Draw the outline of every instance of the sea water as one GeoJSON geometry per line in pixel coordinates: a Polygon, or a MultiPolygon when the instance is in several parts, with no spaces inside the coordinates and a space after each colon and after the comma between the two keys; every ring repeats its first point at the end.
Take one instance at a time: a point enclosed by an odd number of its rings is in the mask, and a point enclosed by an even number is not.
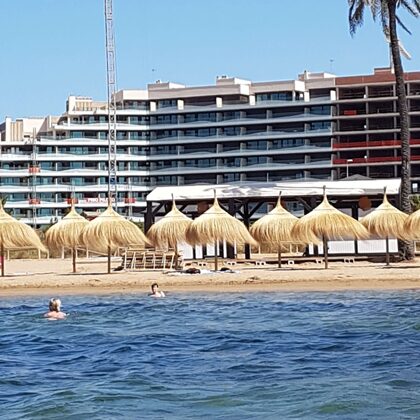
{"type": "Polygon", "coordinates": [[[71,313],[66,321],[49,321],[41,318],[49,300],[43,297],[3,298],[0,302],[0,418],[5,419],[186,419],[192,418],[225,419],[420,419],[420,291],[399,292],[281,293],[194,293],[188,294],[170,293],[162,300],[141,295],[63,296],[63,309],[71,313]]]}

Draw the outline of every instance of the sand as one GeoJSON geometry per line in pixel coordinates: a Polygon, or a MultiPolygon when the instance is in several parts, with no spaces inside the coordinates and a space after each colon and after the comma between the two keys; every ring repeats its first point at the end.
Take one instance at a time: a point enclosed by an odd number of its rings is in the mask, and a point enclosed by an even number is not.
{"type": "MultiPolygon", "coordinates": [[[[240,265],[234,267],[235,273],[214,273],[194,275],[174,275],[160,271],[121,271],[106,274],[106,262],[81,260],[76,274],[71,273],[71,261],[67,259],[51,259],[47,260],[12,260],[6,262],[6,277],[0,279],[0,297],[12,296],[35,295],[57,296],[71,294],[147,293],[152,282],[158,282],[161,289],[170,292],[229,292],[274,291],[330,291],[353,290],[383,290],[416,289],[420,288],[420,260],[393,264],[389,268],[377,263],[359,262],[348,264],[341,262],[332,262],[329,270],[324,270],[323,266],[312,263],[298,264],[279,269],[273,266],[263,266],[259,267],[240,265]]],[[[118,266],[117,260],[112,266],[118,266]]]]}

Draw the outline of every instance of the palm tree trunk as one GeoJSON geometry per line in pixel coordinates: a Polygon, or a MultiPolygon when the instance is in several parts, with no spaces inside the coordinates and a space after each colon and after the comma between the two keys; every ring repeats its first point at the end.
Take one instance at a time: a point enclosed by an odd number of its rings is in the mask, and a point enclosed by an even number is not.
{"type": "MultiPolygon", "coordinates": [[[[397,100],[400,119],[401,155],[401,210],[407,213],[411,213],[411,205],[410,200],[411,186],[410,149],[409,114],[405,88],[403,67],[401,58],[397,32],[396,7],[396,0],[389,0],[387,4],[389,15],[390,40],[396,83],[397,100]]],[[[414,258],[414,247],[412,242],[408,241],[401,241],[401,249],[403,258],[410,260],[414,258]]]]}

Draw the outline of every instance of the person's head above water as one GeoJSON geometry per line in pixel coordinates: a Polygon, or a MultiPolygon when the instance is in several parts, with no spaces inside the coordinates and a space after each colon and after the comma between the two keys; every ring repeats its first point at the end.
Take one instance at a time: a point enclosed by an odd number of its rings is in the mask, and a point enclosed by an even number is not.
{"type": "Polygon", "coordinates": [[[61,306],[61,300],[57,298],[51,298],[49,302],[49,310],[52,311],[56,312],[60,312],[61,306]]]}
{"type": "Polygon", "coordinates": [[[159,287],[157,283],[153,283],[151,286],[151,290],[153,294],[157,292],[159,288],[159,287]]]}

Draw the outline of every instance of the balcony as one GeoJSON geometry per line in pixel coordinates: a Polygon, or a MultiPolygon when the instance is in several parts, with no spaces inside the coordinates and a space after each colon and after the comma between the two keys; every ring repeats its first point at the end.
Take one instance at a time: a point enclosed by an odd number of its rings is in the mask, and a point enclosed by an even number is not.
{"type": "MultiPolygon", "coordinates": [[[[384,140],[380,141],[348,142],[344,143],[342,142],[333,144],[333,149],[337,149],[360,148],[383,147],[390,147],[401,146],[401,140],[384,140]]],[[[420,144],[420,139],[410,139],[410,145],[416,145],[420,144]]]]}
{"type": "MultiPolygon", "coordinates": [[[[401,156],[393,157],[388,156],[386,157],[375,157],[359,158],[345,159],[337,158],[333,159],[333,165],[344,165],[365,164],[370,163],[374,164],[379,163],[384,163],[401,162],[401,156]]],[[[411,161],[420,161],[420,155],[411,155],[411,161]]]]}

